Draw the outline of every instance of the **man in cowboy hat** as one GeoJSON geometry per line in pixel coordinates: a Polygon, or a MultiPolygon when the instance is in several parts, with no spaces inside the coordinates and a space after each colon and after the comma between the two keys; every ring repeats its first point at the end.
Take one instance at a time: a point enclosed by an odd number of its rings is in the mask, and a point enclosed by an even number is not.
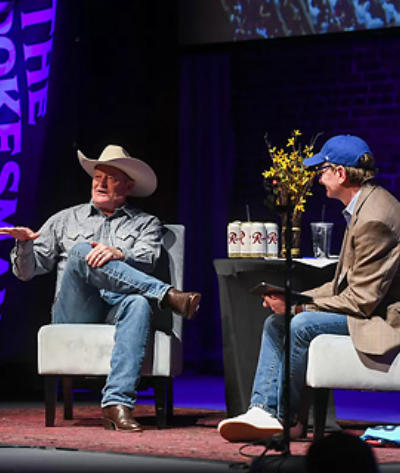
{"type": "Polygon", "coordinates": [[[236,417],[223,420],[218,427],[220,434],[229,441],[250,441],[268,438],[283,431],[283,419],[286,414],[294,428],[291,433],[294,437],[302,431],[302,425],[296,425],[304,391],[308,349],[313,338],[322,333],[350,335],[357,350],[367,355],[363,358],[367,363],[370,355],[382,355],[400,346],[400,203],[395,197],[381,187],[370,182],[375,174],[374,159],[367,143],[357,136],[339,135],[328,140],[317,154],[304,160],[305,165],[313,167],[320,174],[319,181],[325,188],[327,196],[341,201],[345,206],[343,213],[347,226],[335,274],[333,281],[306,292],[312,299],[312,303],[292,308],[293,317],[290,323],[290,411],[284,412],[283,388],[284,376],[284,316],[286,311],[285,298],[280,294],[264,295],[263,305],[274,312],[265,321],[258,363],[248,411],[236,417]]]}
{"type": "Polygon", "coordinates": [[[52,310],[53,323],[114,323],[116,327],[115,343],[112,356],[110,373],[103,391],[102,408],[105,428],[133,432],[140,431],[141,427],[131,414],[136,398],[136,391],[146,347],[153,301],[163,307],[167,307],[191,320],[198,308],[201,296],[198,292],[182,292],[150,275],[160,255],[161,237],[161,223],[157,218],[134,207],[126,200],[129,196],[144,197],[153,193],[157,186],[157,178],[150,166],[138,159],[133,158],[120,146],[108,145],[97,160],[87,158],[78,150],[79,163],[92,178],[91,202],[65,209],[50,217],[38,232],[26,227],[0,228],[0,234],[12,235],[17,241],[11,253],[13,272],[20,279],[26,281],[37,275],[46,273],[57,267],[56,295],[52,310]]]}

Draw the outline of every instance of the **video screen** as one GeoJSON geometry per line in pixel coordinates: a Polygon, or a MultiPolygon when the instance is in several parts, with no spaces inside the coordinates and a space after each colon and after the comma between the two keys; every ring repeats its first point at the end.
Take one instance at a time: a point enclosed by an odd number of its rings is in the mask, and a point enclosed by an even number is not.
{"type": "Polygon", "coordinates": [[[319,34],[372,29],[400,26],[400,0],[180,0],[180,40],[182,44],[200,44],[261,39],[319,34]]]}

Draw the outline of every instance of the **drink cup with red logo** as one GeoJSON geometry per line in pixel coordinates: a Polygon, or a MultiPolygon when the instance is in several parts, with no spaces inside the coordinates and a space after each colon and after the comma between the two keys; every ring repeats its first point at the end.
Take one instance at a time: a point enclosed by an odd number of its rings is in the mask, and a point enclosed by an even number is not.
{"type": "Polygon", "coordinates": [[[241,229],[239,240],[240,238],[241,257],[246,257],[244,258],[252,257],[251,232],[252,234],[252,222],[243,222],[242,224],[241,222],[240,231],[241,229]]]}
{"type": "Polygon", "coordinates": [[[264,224],[266,231],[266,256],[269,257],[277,258],[278,256],[279,235],[278,226],[276,223],[271,222],[267,222],[264,224]]]}
{"type": "Polygon", "coordinates": [[[251,257],[264,257],[266,254],[266,239],[267,241],[266,229],[264,223],[258,222],[253,222],[251,226],[251,257]]]}
{"type": "Polygon", "coordinates": [[[229,222],[227,228],[227,243],[228,257],[231,258],[240,257],[241,248],[240,237],[240,230],[241,222],[239,221],[229,222]]]}

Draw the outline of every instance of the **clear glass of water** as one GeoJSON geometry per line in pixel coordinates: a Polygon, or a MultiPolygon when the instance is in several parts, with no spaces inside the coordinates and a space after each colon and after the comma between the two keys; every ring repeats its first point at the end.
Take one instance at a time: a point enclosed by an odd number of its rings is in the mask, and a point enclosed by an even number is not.
{"type": "Polygon", "coordinates": [[[329,222],[312,222],[311,224],[313,247],[313,253],[316,258],[329,258],[330,256],[331,239],[333,226],[333,223],[329,222]]]}

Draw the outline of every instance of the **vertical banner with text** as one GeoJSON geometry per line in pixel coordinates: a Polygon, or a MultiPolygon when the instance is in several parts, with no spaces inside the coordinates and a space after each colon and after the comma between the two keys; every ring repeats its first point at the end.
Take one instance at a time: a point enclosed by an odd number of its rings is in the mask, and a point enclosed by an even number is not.
{"type": "MultiPolygon", "coordinates": [[[[19,0],[17,1],[0,1],[0,226],[30,225],[34,214],[37,185],[46,132],[47,103],[53,42],[56,20],[56,0],[19,0]]],[[[14,243],[12,239],[0,236],[0,359],[11,357],[18,350],[17,333],[23,333],[23,312],[30,310],[18,295],[18,282],[12,274],[9,259],[9,252],[14,243]]],[[[33,317],[33,313],[25,316],[33,317]]]]}

